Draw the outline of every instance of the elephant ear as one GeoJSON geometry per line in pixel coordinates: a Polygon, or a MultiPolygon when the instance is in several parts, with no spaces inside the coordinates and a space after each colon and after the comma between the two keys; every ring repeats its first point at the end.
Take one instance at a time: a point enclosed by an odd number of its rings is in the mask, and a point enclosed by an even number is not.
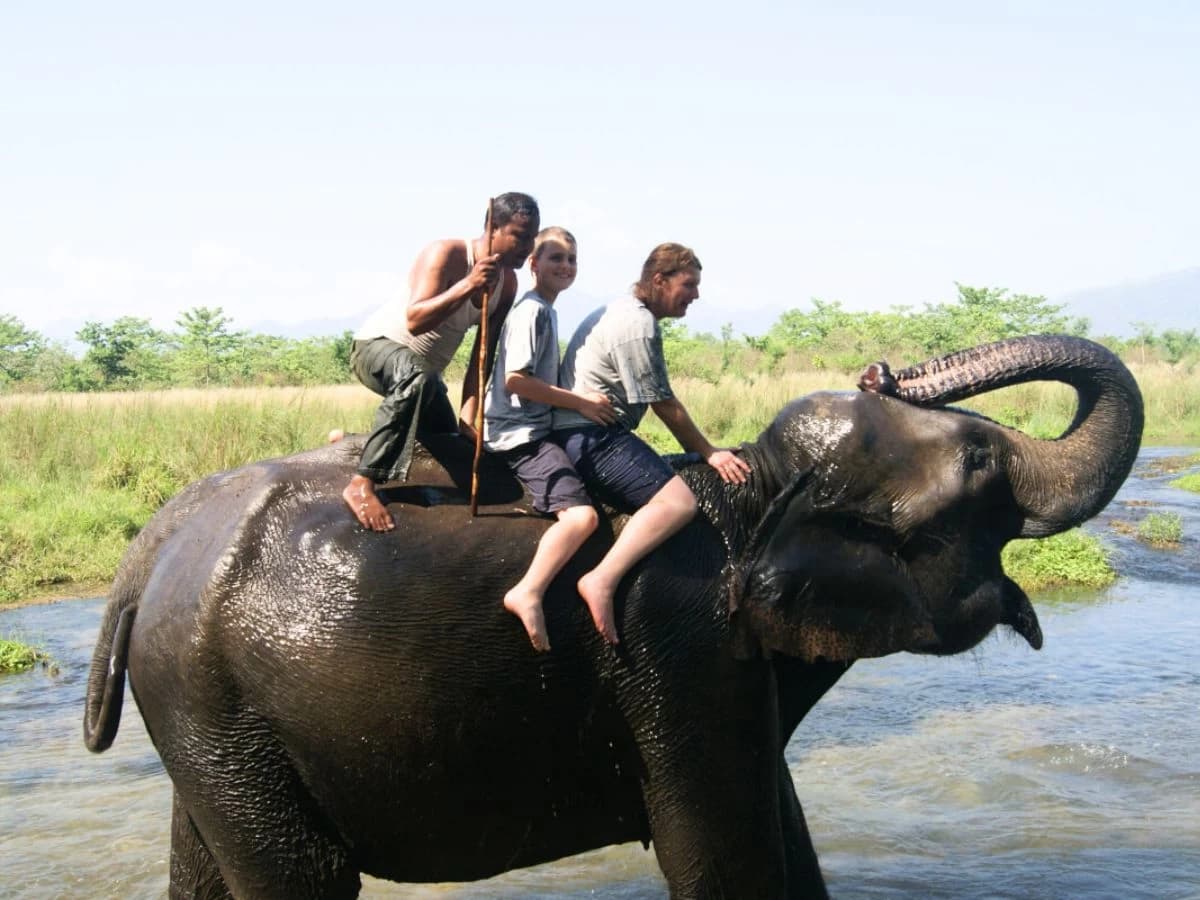
{"type": "Polygon", "coordinates": [[[805,660],[845,661],[888,654],[928,643],[934,636],[933,624],[919,591],[901,562],[886,549],[877,530],[831,512],[814,509],[799,479],[777,497],[764,516],[741,562],[734,568],[730,581],[730,606],[735,654],[741,658],[777,652],[805,660]]]}

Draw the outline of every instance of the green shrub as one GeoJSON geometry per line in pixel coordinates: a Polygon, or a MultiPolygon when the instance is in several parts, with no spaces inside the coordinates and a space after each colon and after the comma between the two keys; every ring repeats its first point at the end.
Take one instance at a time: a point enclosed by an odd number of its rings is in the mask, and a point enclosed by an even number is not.
{"type": "Polygon", "coordinates": [[[1077,528],[1049,538],[1041,539],[1016,540],[1007,545],[1002,554],[1002,561],[1005,571],[1027,592],[1058,586],[1104,587],[1116,580],[1116,573],[1110,564],[1107,552],[1099,539],[1077,528]]]}
{"type": "Polygon", "coordinates": [[[0,639],[0,673],[14,673],[28,670],[39,664],[57,671],[50,658],[46,653],[17,639],[12,636],[0,639]]]}
{"type": "Polygon", "coordinates": [[[1156,512],[1146,516],[1138,526],[1136,535],[1138,540],[1158,548],[1168,548],[1178,546],[1182,537],[1182,518],[1178,513],[1166,512],[1156,512]]]}
{"type": "Polygon", "coordinates": [[[1181,477],[1170,482],[1171,486],[1184,490],[1192,492],[1200,493],[1200,473],[1193,473],[1181,477]]]}

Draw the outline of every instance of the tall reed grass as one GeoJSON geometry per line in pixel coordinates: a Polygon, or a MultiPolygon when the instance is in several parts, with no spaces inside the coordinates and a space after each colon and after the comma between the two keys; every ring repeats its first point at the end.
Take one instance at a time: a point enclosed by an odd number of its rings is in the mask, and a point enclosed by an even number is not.
{"type": "Polygon", "coordinates": [[[341,386],[315,389],[260,389],[76,395],[52,394],[0,398],[0,429],[4,449],[0,461],[0,604],[58,591],[66,584],[94,588],[108,582],[128,542],[163,503],[186,484],[211,473],[319,445],[333,427],[362,431],[368,427],[378,398],[362,387],[341,386]]]}
{"type": "MultiPolygon", "coordinates": [[[[67,585],[102,586],[109,580],[128,542],[163,502],[186,484],[211,473],[320,445],[333,427],[351,432],[368,430],[379,398],[360,386],[344,385],[314,388],[252,388],[105,394],[0,395],[0,604],[65,590],[67,585]]],[[[855,376],[833,370],[675,379],[674,388],[706,435],[717,445],[732,446],[754,439],[786,403],[816,390],[854,390],[855,376]]],[[[1147,404],[1147,441],[1200,444],[1200,376],[1161,365],[1136,370],[1147,404]]],[[[1063,385],[1039,383],[1010,388],[973,399],[967,406],[997,420],[1043,437],[1055,437],[1072,421],[1075,394],[1063,385]]],[[[679,446],[654,415],[648,415],[640,431],[660,452],[678,452],[679,446]]],[[[451,396],[458,396],[459,385],[451,384],[451,396]]]]}

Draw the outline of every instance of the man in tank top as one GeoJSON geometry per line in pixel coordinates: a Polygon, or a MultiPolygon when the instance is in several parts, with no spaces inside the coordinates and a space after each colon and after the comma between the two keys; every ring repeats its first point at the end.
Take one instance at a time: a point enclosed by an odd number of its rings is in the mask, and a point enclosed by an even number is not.
{"type": "Polygon", "coordinates": [[[359,466],[342,496],[363,527],[384,532],[394,528],[394,519],[376,494],[376,484],[406,479],[416,439],[423,433],[472,431],[477,390],[478,338],[464,382],[460,415],[457,421],[441,374],[460,345],[468,328],[479,323],[484,289],[489,294],[489,328],[488,367],[495,347],[495,338],[515,296],[517,285],[515,270],[523,266],[539,230],[540,216],[536,200],[523,193],[506,193],[495,198],[490,232],[491,255],[487,255],[488,231],[473,239],[446,239],[433,242],[420,253],[409,274],[407,301],[394,301],[377,310],[355,333],[350,367],[362,383],[383,398],[363,448],[359,466]]]}

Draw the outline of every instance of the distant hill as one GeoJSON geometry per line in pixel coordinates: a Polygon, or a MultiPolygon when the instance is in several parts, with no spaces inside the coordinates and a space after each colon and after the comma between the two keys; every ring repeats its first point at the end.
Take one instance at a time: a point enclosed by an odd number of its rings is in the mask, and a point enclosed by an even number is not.
{"type": "Polygon", "coordinates": [[[1052,298],[1053,302],[1064,304],[1069,314],[1087,317],[1091,323],[1090,334],[1129,337],[1136,333],[1135,323],[1145,323],[1157,332],[1170,329],[1200,329],[1200,266],[1136,281],[1076,291],[1052,298]]]}

